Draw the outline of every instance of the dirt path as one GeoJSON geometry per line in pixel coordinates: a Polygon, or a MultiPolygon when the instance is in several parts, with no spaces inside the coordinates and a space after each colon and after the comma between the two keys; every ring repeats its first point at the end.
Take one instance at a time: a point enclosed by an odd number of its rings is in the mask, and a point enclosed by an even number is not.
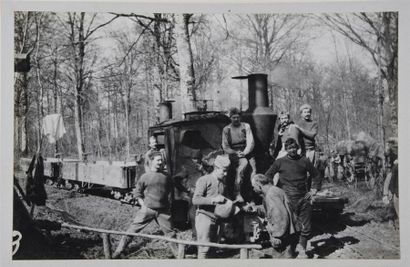
{"type": "MultiPolygon", "coordinates": [[[[314,218],[314,233],[309,250],[311,257],[316,258],[343,259],[399,259],[399,230],[391,223],[392,213],[391,209],[382,205],[380,200],[373,198],[371,192],[352,190],[339,185],[327,186],[334,191],[349,198],[349,203],[343,214],[338,218],[329,219],[321,215],[314,218]]],[[[51,186],[46,187],[48,195],[47,206],[37,209],[34,218],[55,221],[62,221],[99,228],[114,230],[125,231],[130,223],[137,208],[126,204],[122,204],[118,201],[90,194],[82,194],[75,192],[58,189],[51,186]]],[[[82,258],[90,259],[103,258],[102,239],[98,234],[87,232],[80,232],[69,229],[62,229],[61,231],[51,232],[50,238],[54,243],[56,251],[50,258],[63,258],[67,259],[82,258]]],[[[171,258],[172,254],[165,242],[135,238],[126,252],[128,258],[171,258]]],[[[260,251],[252,251],[251,258],[272,258],[271,247],[260,251]]],[[[220,252],[218,257],[231,258],[239,258],[239,251],[220,252]]],[[[143,231],[149,233],[158,233],[159,228],[152,224],[143,231]]],[[[192,233],[188,230],[179,234],[180,238],[189,239],[192,233]]],[[[111,236],[114,249],[119,237],[111,236]]]]}

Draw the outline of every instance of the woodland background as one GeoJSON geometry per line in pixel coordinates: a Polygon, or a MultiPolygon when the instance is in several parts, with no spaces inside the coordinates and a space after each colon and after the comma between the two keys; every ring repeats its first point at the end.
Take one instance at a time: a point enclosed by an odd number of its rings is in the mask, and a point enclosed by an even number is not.
{"type": "Polygon", "coordinates": [[[55,152],[62,152],[65,157],[80,157],[86,151],[98,159],[123,160],[146,149],[148,127],[158,121],[158,104],[163,100],[176,99],[174,116],[181,117],[183,113],[195,109],[196,100],[210,100],[210,106],[215,110],[226,110],[234,105],[247,110],[247,84],[230,77],[255,73],[268,73],[270,106],[276,114],[283,110],[289,111],[293,120],[299,119],[298,107],[305,102],[313,106],[313,118],[319,122],[319,142],[323,149],[329,151],[338,141],[351,139],[362,130],[383,145],[388,137],[397,137],[397,110],[398,12],[325,14],[136,14],[68,12],[64,13],[44,12],[15,12],[15,54],[30,54],[31,70],[26,73],[15,72],[15,130],[15,156],[30,156],[40,148],[46,156],[53,156],[55,152]],[[56,145],[50,145],[41,136],[42,117],[54,113],[62,114],[67,133],[56,145]],[[320,61],[318,56],[323,49],[328,52],[320,61]],[[327,36],[326,42],[319,44],[327,36]]]}

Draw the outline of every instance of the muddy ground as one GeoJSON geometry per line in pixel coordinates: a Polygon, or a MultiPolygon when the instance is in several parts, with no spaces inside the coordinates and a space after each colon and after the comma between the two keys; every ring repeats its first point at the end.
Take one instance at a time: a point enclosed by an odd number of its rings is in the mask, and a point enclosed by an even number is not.
{"type": "MultiPolygon", "coordinates": [[[[343,184],[325,183],[323,188],[349,199],[342,214],[338,218],[328,217],[323,214],[314,214],[314,234],[308,249],[311,258],[346,259],[400,259],[399,249],[400,245],[398,223],[395,219],[393,208],[382,203],[381,197],[359,184],[358,188],[351,188],[343,184]]],[[[112,199],[90,193],[81,193],[59,189],[53,186],[46,186],[48,197],[46,206],[36,208],[34,212],[35,220],[55,221],[111,230],[125,231],[130,223],[138,207],[131,206],[112,199]]],[[[99,234],[66,228],[56,231],[43,231],[48,243],[47,252],[33,258],[62,259],[104,259],[102,238],[99,234]]],[[[134,237],[133,241],[125,252],[125,258],[132,259],[161,259],[174,258],[166,242],[134,237]]],[[[250,254],[250,258],[272,258],[272,247],[261,250],[253,250],[250,254]]],[[[220,258],[239,258],[239,251],[221,251],[216,254],[220,258]]],[[[158,227],[154,224],[150,224],[143,232],[153,234],[161,234],[158,227]]],[[[179,238],[190,239],[191,231],[186,229],[178,234],[179,238]]],[[[119,237],[111,235],[111,242],[114,250],[118,242],[119,237]]],[[[24,187],[24,179],[20,179],[21,183],[24,187]]]]}

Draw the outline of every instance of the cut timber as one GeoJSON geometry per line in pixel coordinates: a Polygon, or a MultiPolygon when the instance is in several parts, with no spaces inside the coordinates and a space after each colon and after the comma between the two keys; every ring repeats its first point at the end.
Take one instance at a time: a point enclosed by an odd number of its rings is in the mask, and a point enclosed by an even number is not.
{"type": "Polygon", "coordinates": [[[104,254],[106,259],[111,259],[111,247],[110,238],[109,234],[103,233],[102,232],[102,236],[101,234],[103,240],[104,254]]]}

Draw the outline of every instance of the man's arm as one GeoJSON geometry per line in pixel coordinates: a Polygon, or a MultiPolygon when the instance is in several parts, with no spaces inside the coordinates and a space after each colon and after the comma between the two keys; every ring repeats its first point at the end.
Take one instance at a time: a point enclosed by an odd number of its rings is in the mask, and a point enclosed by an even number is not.
{"type": "Polygon", "coordinates": [[[268,178],[273,179],[274,175],[279,171],[279,162],[277,159],[270,167],[265,174],[268,178]]]}
{"type": "Polygon", "coordinates": [[[273,154],[271,155],[274,160],[275,160],[279,153],[282,148],[283,145],[281,139],[282,139],[281,136],[278,135],[276,145],[273,151],[273,154]]]}
{"type": "Polygon", "coordinates": [[[206,184],[205,180],[200,178],[197,182],[196,184],[195,191],[193,196],[192,203],[195,205],[212,205],[212,198],[206,197],[204,197],[204,196],[206,192],[206,184]]]}
{"type": "Polygon", "coordinates": [[[200,178],[197,182],[196,185],[194,195],[192,201],[193,205],[215,205],[219,203],[223,203],[225,201],[225,197],[221,195],[217,195],[216,197],[205,197],[207,185],[205,180],[200,178]]]}
{"type": "Polygon", "coordinates": [[[167,188],[169,191],[168,200],[171,205],[172,205],[172,204],[174,200],[174,182],[172,178],[168,176],[167,177],[167,182],[168,182],[167,184],[168,188],[167,188]]]}
{"type": "Polygon", "coordinates": [[[246,123],[245,122],[246,138],[246,146],[243,152],[243,153],[245,156],[252,152],[254,147],[254,140],[250,125],[246,123]]]}
{"type": "Polygon", "coordinates": [[[320,190],[321,183],[321,179],[320,174],[318,171],[310,161],[311,160],[306,159],[307,164],[307,168],[309,173],[312,178],[311,180],[310,180],[312,184],[310,188],[316,191],[315,193],[320,190]]]}
{"type": "Polygon", "coordinates": [[[144,167],[145,173],[149,172],[150,170],[150,161],[149,157],[150,151],[147,151],[144,156],[144,167]]]}
{"type": "Polygon", "coordinates": [[[142,206],[144,203],[143,199],[144,197],[144,192],[146,187],[145,178],[146,177],[144,173],[140,178],[136,185],[136,187],[133,192],[134,198],[137,199],[138,203],[142,206]]]}
{"type": "Polygon", "coordinates": [[[310,130],[302,128],[300,125],[295,125],[299,130],[302,134],[304,136],[310,139],[314,139],[318,132],[318,126],[316,122],[313,122],[312,127],[310,130]]]}
{"type": "Polygon", "coordinates": [[[223,129],[222,136],[222,147],[225,152],[225,153],[230,154],[236,154],[236,151],[231,148],[228,141],[228,126],[227,126],[223,129]]]}

